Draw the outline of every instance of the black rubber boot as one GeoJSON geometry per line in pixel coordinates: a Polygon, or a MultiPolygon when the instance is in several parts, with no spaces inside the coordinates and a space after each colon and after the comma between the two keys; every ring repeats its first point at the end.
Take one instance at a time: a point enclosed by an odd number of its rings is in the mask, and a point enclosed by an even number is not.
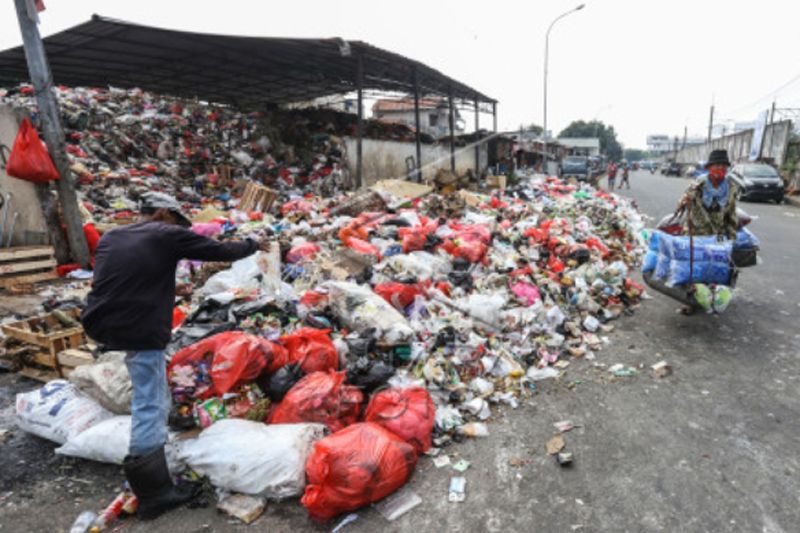
{"type": "Polygon", "coordinates": [[[125,474],[133,493],[137,496],[138,502],[137,516],[142,520],[152,520],[167,511],[182,505],[193,498],[195,490],[192,486],[175,487],[168,470],[163,447],[147,455],[141,456],[127,456],[123,463],[125,474]]]}

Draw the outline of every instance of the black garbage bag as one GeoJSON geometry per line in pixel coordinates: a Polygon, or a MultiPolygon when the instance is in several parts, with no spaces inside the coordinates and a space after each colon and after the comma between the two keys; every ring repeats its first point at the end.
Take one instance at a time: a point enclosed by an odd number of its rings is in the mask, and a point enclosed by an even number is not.
{"type": "Polygon", "coordinates": [[[304,374],[299,364],[293,363],[282,367],[270,376],[265,373],[258,378],[259,384],[271,400],[276,403],[281,401],[287,392],[302,378],[304,374]]]}
{"type": "Polygon", "coordinates": [[[385,384],[394,375],[395,371],[394,367],[380,360],[374,360],[367,357],[359,357],[347,365],[347,382],[359,388],[367,394],[372,392],[385,384]]]}
{"type": "Polygon", "coordinates": [[[473,288],[473,278],[470,272],[461,270],[454,270],[449,273],[448,276],[449,281],[454,285],[466,289],[464,290],[469,290],[473,288]]]}
{"type": "Polygon", "coordinates": [[[218,323],[206,324],[184,325],[174,333],[170,342],[167,346],[165,350],[166,355],[170,357],[183,348],[210,336],[227,331],[233,330],[237,328],[236,324],[232,322],[220,322],[218,323]]]}
{"type": "Polygon", "coordinates": [[[375,338],[375,328],[370,328],[364,331],[359,337],[349,337],[345,338],[345,342],[347,343],[349,352],[352,358],[357,358],[367,357],[371,352],[375,350],[376,341],[375,338]]]}

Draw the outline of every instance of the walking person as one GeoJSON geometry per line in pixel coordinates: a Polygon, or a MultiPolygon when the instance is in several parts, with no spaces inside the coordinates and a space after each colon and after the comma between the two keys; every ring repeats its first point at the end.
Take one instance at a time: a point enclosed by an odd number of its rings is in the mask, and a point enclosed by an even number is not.
{"type": "Polygon", "coordinates": [[[624,185],[628,189],[630,189],[629,174],[629,165],[627,161],[623,161],[622,166],[622,179],[620,185],[620,190],[624,185]]]}
{"type": "Polygon", "coordinates": [[[618,168],[617,166],[612,160],[607,167],[608,185],[609,190],[613,192],[615,185],[615,181],[618,168]]]}
{"type": "Polygon", "coordinates": [[[127,352],[125,360],[133,384],[131,436],[128,454],[123,463],[124,472],[132,490],[139,502],[137,514],[144,520],[153,519],[161,514],[190,500],[194,492],[192,488],[175,486],[167,468],[164,447],[167,440],[167,420],[170,404],[164,349],[170,340],[173,308],[176,291],[175,275],[178,261],[182,259],[213,261],[234,261],[270,247],[268,241],[219,242],[196,234],[190,229],[191,223],[181,212],[179,203],[168,194],[149,192],[143,195],[140,222],[111,230],[101,238],[97,247],[93,283],[81,319],[88,336],[105,348],[127,352]]]}

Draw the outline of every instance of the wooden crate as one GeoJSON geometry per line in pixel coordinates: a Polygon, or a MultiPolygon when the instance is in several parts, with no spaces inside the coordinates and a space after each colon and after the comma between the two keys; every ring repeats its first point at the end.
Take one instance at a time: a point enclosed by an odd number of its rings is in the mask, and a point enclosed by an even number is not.
{"type": "Polygon", "coordinates": [[[23,376],[42,382],[47,382],[61,378],[68,378],[73,370],[79,366],[87,364],[91,364],[95,362],[94,358],[90,352],[82,349],[68,349],[57,354],[58,367],[51,367],[49,354],[44,352],[40,352],[34,355],[33,360],[38,366],[24,366],[18,373],[23,376]]]}
{"type": "MultiPolygon", "coordinates": [[[[63,327],[58,319],[52,314],[29,318],[18,322],[2,325],[3,332],[6,336],[19,342],[40,348],[33,357],[35,363],[46,367],[53,368],[59,377],[64,377],[58,355],[62,352],[71,348],[77,348],[86,343],[83,327],[78,324],[73,327],[63,327]]],[[[76,309],[67,312],[67,314],[77,320],[79,313],[76,309]]]]}
{"type": "Polygon", "coordinates": [[[246,185],[238,208],[243,211],[255,211],[268,212],[278,197],[278,193],[264,186],[249,180],[246,185]]]}
{"type": "Polygon", "coordinates": [[[54,250],[52,246],[25,246],[0,249],[0,288],[8,289],[16,286],[27,285],[58,278],[55,270],[56,262],[54,255],[54,250]]]}

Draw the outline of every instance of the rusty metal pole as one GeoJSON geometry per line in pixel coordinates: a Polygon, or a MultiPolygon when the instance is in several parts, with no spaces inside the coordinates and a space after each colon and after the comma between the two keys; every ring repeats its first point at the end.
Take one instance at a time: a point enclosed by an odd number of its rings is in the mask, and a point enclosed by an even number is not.
{"type": "Polygon", "coordinates": [[[358,114],[357,127],[357,141],[356,184],[356,188],[359,189],[363,186],[363,147],[362,145],[363,133],[363,58],[360,54],[357,60],[356,78],[357,92],[357,110],[358,114]]]}
{"type": "Polygon", "coordinates": [[[454,118],[454,113],[453,92],[451,87],[449,91],[448,99],[449,107],[449,128],[450,150],[450,162],[451,172],[455,173],[456,168],[455,159],[455,149],[454,118]]]}
{"type": "Polygon", "coordinates": [[[476,142],[474,150],[475,152],[475,178],[478,179],[480,175],[480,151],[479,130],[479,102],[476,94],[474,101],[475,111],[475,122],[476,142]]]}
{"type": "Polygon", "coordinates": [[[420,132],[420,118],[419,95],[419,80],[417,68],[418,67],[414,66],[413,73],[414,104],[415,124],[415,139],[416,161],[416,172],[415,181],[419,183],[422,181],[421,145],[420,132]]]}
{"type": "Polygon", "coordinates": [[[53,91],[52,78],[43,43],[35,21],[30,18],[25,0],[15,0],[15,4],[31,81],[35,89],[44,139],[51,157],[60,175],[56,183],[63,212],[71,254],[74,260],[85,268],[90,268],[90,259],[88,247],[84,233],[78,201],[71,174],[69,162],[65,150],[65,138],[61,123],[59,107],[53,91]]]}

